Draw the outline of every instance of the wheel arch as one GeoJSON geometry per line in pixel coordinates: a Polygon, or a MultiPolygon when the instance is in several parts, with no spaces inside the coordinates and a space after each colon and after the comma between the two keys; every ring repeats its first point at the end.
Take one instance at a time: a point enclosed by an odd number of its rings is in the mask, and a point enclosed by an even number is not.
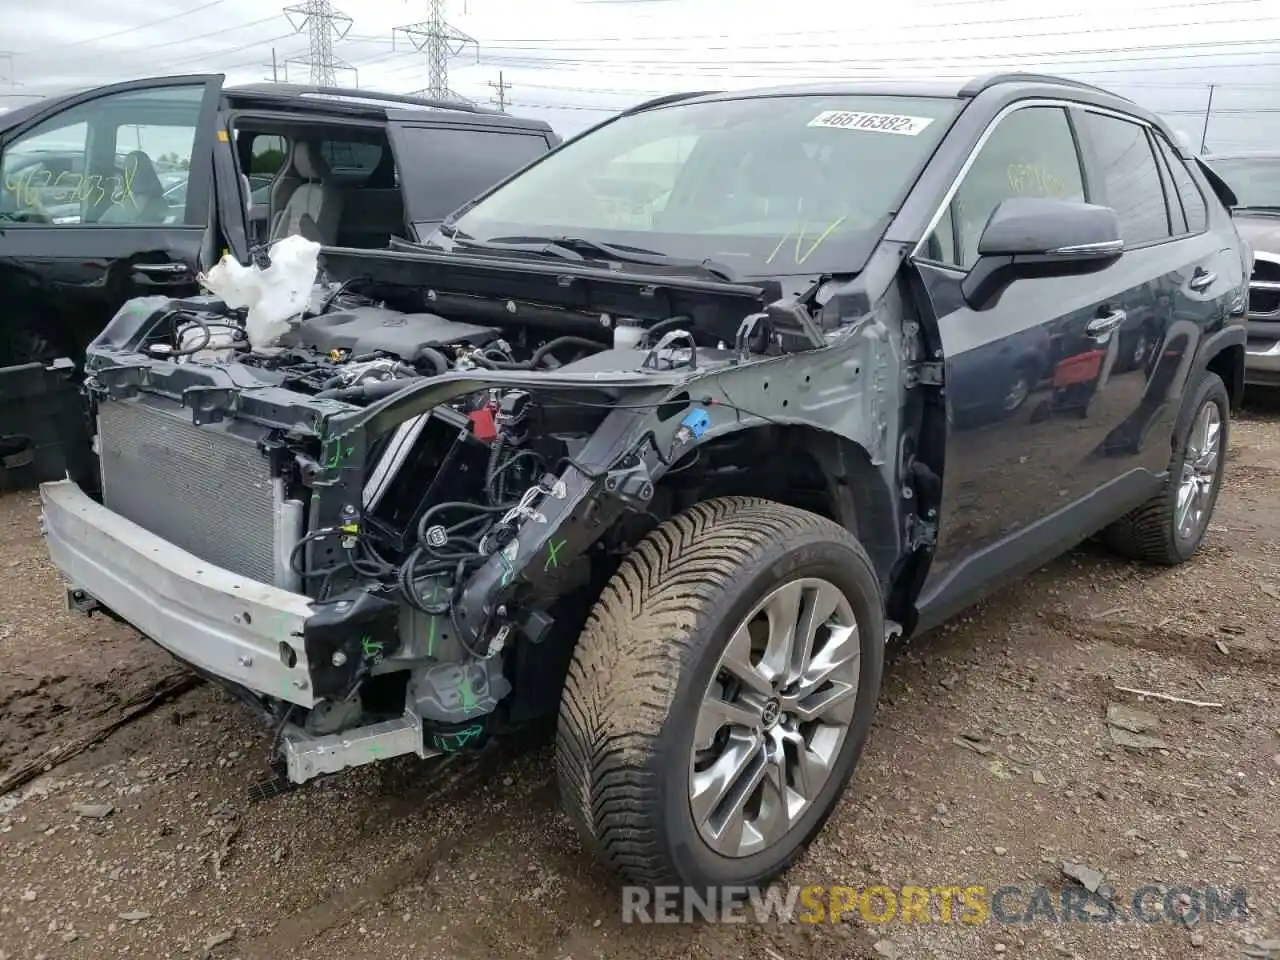
{"type": "Polygon", "coordinates": [[[1206,358],[1203,369],[1218,375],[1226,387],[1232,413],[1238,412],[1242,404],[1244,395],[1246,354],[1244,343],[1227,343],[1221,345],[1206,358]]]}
{"type": "MultiPolygon", "coordinates": [[[[756,496],[815,512],[843,526],[857,537],[869,555],[882,587],[887,589],[901,550],[899,507],[882,467],[874,463],[869,452],[855,441],[819,427],[796,424],[752,425],[716,435],[695,448],[719,467],[740,468],[725,478],[718,478],[696,494],[696,500],[725,495],[756,496]]],[[[679,467],[659,480],[656,490],[662,491],[673,484],[683,471],[679,467]]]]}

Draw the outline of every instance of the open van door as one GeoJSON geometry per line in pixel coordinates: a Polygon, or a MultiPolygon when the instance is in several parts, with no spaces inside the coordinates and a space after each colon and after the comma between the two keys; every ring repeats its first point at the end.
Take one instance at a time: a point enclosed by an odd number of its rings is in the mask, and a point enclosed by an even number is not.
{"type": "Polygon", "coordinates": [[[208,266],[209,232],[214,225],[214,151],[222,75],[190,75],[131,81],[52,98],[0,118],[0,317],[0,488],[24,487],[60,476],[89,455],[77,373],[87,347],[126,300],[142,295],[183,296],[198,293],[197,273],[208,266]]]}

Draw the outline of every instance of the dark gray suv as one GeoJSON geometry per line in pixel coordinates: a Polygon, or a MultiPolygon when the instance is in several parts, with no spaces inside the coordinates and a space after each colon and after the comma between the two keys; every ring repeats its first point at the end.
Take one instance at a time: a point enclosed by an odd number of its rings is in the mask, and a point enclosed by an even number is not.
{"type": "Polygon", "coordinates": [[[1211,182],[1150,112],[1102,90],[1045,76],[1003,75],[961,84],[856,83],[666,98],[630,110],[563,144],[452,214],[431,237],[385,250],[324,248],[329,293],[272,344],[241,338],[244,316],[211,298],[131,301],[87,351],[101,473],[42,485],[46,542],[79,610],[106,608],[238,693],[273,725],[282,787],[400,754],[428,757],[469,749],[540,716],[558,716],[556,760],[564,805],[588,847],[637,884],[760,885],[792,863],[835,806],[871,730],[888,642],[920,632],[1095,533],[1136,560],[1177,565],[1199,549],[1222,483],[1230,412],[1243,387],[1248,252],[1211,182]]]}
{"type": "Polygon", "coordinates": [[[1248,337],[1246,352],[1246,383],[1262,387],[1280,387],[1280,151],[1254,151],[1246,153],[1217,154],[1203,158],[1204,162],[1225,181],[1235,195],[1232,214],[1240,232],[1250,247],[1255,260],[1250,285],[1248,337]]]}

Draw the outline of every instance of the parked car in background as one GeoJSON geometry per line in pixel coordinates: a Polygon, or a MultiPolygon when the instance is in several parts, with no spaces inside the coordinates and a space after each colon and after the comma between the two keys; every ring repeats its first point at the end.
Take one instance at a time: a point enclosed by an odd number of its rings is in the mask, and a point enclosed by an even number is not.
{"type": "Polygon", "coordinates": [[[1253,249],[1254,263],[1249,292],[1249,320],[1246,356],[1246,380],[1250,385],[1280,387],[1280,151],[1212,155],[1203,159],[1227,184],[1237,196],[1232,211],[1239,232],[1253,249]]]}
{"type": "Polygon", "coordinates": [[[40,391],[41,374],[26,367],[68,357],[78,365],[86,347],[127,299],[141,295],[186,296],[199,293],[196,277],[226,251],[248,264],[251,244],[299,233],[327,245],[380,249],[395,239],[417,240],[468,199],[552,149],[560,141],[548,124],[473,106],[363,90],[349,91],[267,83],[223,88],[221,76],[180,76],[120,83],[53,98],[0,115],[0,353],[0,367],[11,367],[26,387],[9,389],[0,369],[0,433],[34,439],[48,418],[29,394],[40,391]]]}

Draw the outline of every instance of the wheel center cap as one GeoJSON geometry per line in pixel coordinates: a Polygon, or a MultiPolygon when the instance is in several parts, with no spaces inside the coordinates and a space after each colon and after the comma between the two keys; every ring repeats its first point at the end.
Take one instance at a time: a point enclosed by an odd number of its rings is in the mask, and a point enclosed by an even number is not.
{"type": "Polygon", "coordinates": [[[761,719],[764,730],[772,729],[778,722],[782,713],[780,701],[776,698],[770,698],[763,706],[761,712],[761,719]]]}

